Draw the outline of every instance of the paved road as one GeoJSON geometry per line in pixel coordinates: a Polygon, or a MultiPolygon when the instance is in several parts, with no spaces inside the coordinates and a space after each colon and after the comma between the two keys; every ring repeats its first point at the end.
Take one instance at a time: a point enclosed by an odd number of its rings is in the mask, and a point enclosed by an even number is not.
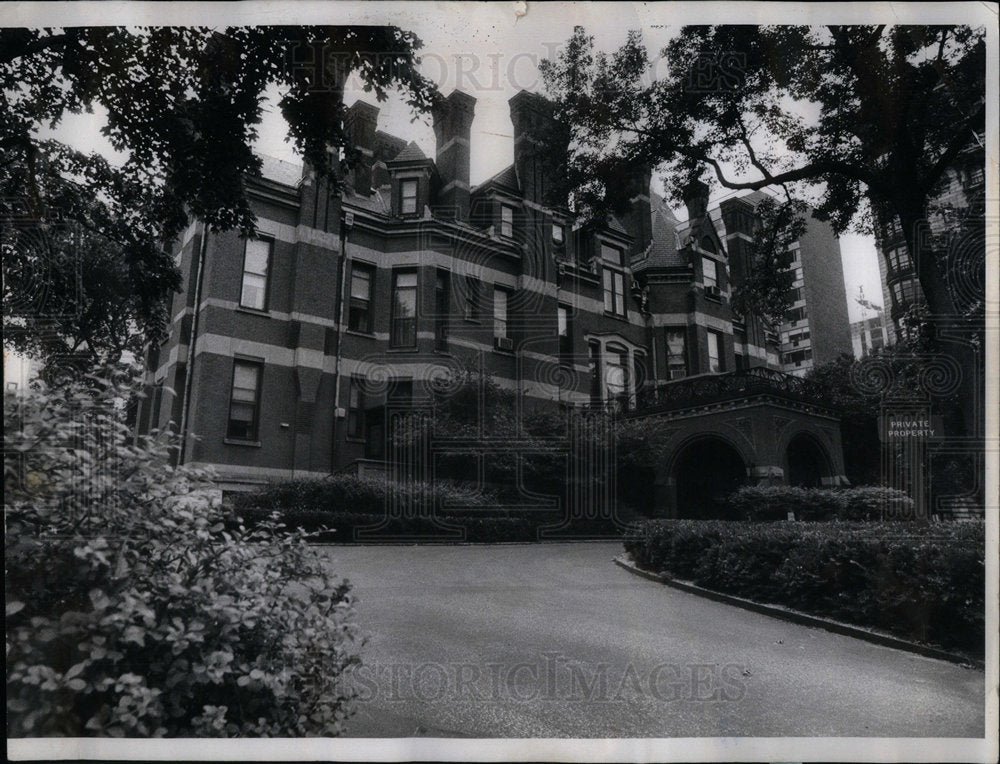
{"type": "Polygon", "coordinates": [[[336,570],[354,582],[360,622],[371,636],[364,653],[367,666],[352,677],[363,698],[346,734],[361,737],[429,736],[512,737],[893,736],[981,737],[984,733],[984,676],[982,672],[767,617],[688,594],[636,577],[611,563],[621,547],[615,542],[546,545],[329,547],[327,551],[336,570]]]}

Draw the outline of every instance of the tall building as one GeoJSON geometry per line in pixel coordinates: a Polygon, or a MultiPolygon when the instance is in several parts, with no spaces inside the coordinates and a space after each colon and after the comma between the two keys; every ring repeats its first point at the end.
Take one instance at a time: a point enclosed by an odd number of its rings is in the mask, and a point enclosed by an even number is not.
{"type": "MultiPolygon", "coordinates": [[[[887,330],[890,343],[894,344],[906,334],[908,317],[913,312],[919,312],[925,301],[898,217],[894,214],[876,207],[876,241],[884,303],[888,312],[887,330]]],[[[984,136],[978,135],[947,170],[936,188],[929,205],[928,222],[931,236],[938,241],[947,241],[949,233],[961,231],[963,221],[969,216],[981,218],[985,189],[985,159],[984,136]]],[[[915,232],[919,236],[927,236],[927,232],[915,232]]],[[[958,292],[962,293],[962,285],[958,284],[958,292]]]]}
{"type": "MultiPolygon", "coordinates": [[[[432,409],[463,371],[472,369],[517,394],[522,418],[540,410],[564,411],[569,427],[595,409],[662,420],[667,455],[653,491],[663,512],[688,514],[745,482],[833,485],[844,481],[838,418],[815,388],[779,370],[778,347],[756,318],[735,318],[728,301],[749,255],[754,208],[737,200],[722,207],[729,235],[721,238],[708,213],[708,187],[698,183],[688,189],[688,221],[682,225],[651,191],[648,171],[631,177],[627,212],[599,227],[582,227],[565,207],[551,204],[549,158],[538,137],[551,112],[548,101],[523,91],[510,100],[514,139],[513,164],[475,187],[470,184],[470,137],[476,99],[456,90],[433,114],[436,150],[433,160],[412,143],[377,130],[378,109],[361,101],[349,108],[345,126],[361,158],[337,192],[307,169],[267,161],[263,178],[247,181],[259,233],[249,240],[236,231],[216,233],[194,220],[176,246],[185,287],[173,300],[171,334],[161,346],[148,348],[148,395],[137,420],[140,432],[175,424],[183,438],[177,461],[214,467],[225,490],[245,490],[270,479],[327,475],[332,472],[391,473],[399,459],[389,435],[397,412],[432,409]]],[[[477,440],[460,446],[483,464],[502,446],[477,440]]],[[[603,481],[608,467],[595,464],[588,479],[603,481]]],[[[555,448],[574,448],[571,433],[555,448]]]]}
{"type": "Polygon", "coordinates": [[[877,315],[859,320],[851,323],[851,337],[854,357],[859,359],[890,344],[887,324],[884,314],[880,311],[877,315]]]}
{"type": "MultiPolygon", "coordinates": [[[[778,356],[774,361],[783,371],[803,377],[813,366],[835,361],[842,353],[851,354],[851,335],[843,273],[842,259],[839,240],[828,223],[821,221],[809,209],[805,232],[791,247],[793,258],[791,266],[794,274],[792,304],[777,332],[778,356]]],[[[728,233],[724,208],[742,204],[755,207],[766,195],[758,191],[724,201],[714,216],[728,240],[739,239],[743,234],[738,231],[728,233]]]]}

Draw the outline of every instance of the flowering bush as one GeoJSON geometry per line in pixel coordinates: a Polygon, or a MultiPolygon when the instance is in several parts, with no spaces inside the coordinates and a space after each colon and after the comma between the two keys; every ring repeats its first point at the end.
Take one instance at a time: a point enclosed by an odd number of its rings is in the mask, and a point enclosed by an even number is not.
{"type": "Polygon", "coordinates": [[[172,438],[133,437],[122,416],[121,396],[128,396],[133,375],[122,369],[5,397],[5,471],[8,735],[15,736],[289,736],[338,734],[351,706],[351,694],[341,685],[345,669],[359,660],[348,582],[336,579],[307,545],[301,532],[277,533],[275,524],[264,522],[250,532],[228,517],[206,473],[167,464],[172,438]]]}

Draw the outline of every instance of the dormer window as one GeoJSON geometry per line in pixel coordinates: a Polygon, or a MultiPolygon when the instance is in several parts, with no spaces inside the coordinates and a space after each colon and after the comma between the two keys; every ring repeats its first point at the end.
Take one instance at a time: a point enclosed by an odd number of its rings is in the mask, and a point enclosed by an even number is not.
{"type": "Polygon", "coordinates": [[[400,188],[400,206],[401,214],[405,215],[417,213],[418,179],[410,179],[401,181],[400,188]]]}
{"type": "Polygon", "coordinates": [[[513,230],[514,208],[508,205],[501,205],[501,214],[500,235],[504,238],[513,238],[513,230]]]}

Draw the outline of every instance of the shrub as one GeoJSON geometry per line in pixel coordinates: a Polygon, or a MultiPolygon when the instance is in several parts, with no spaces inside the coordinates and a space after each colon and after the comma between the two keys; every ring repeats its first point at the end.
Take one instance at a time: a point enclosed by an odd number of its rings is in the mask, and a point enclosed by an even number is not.
{"type": "Polygon", "coordinates": [[[936,644],[980,656],[984,655],[985,573],[984,562],[985,530],[983,522],[924,524],[908,522],[766,522],[661,520],[641,522],[625,536],[625,548],[639,567],[693,581],[700,586],[761,601],[775,603],[859,625],[879,628],[909,639],[936,644]]]}
{"type": "Polygon", "coordinates": [[[127,392],[131,377],[120,371],[77,382],[65,381],[18,396],[5,394],[5,449],[18,457],[5,460],[8,732],[12,736],[289,736],[338,734],[352,702],[342,686],[343,672],[358,660],[348,583],[335,578],[298,533],[277,533],[272,522],[247,532],[227,516],[205,472],[168,466],[169,437],[133,439],[116,398],[127,392]]]}
{"type": "Polygon", "coordinates": [[[734,517],[746,520],[767,521],[786,520],[790,511],[797,520],[823,521],[836,520],[853,520],[914,519],[914,507],[912,499],[904,493],[896,489],[873,486],[863,486],[851,488],[823,489],[788,486],[743,486],[728,497],[727,503],[734,517]]]}
{"type": "MultiPolygon", "coordinates": [[[[276,482],[256,492],[236,495],[233,500],[237,515],[249,525],[259,522],[277,510],[284,525],[315,533],[322,541],[355,541],[393,537],[422,537],[432,536],[477,542],[538,540],[560,525],[566,514],[560,509],[535,509],[502,504],[502,496],[440,481],[436,483],[409,482],[394,485],[383,478],[361,478],[346,473],[325,478],[276,482]]],[[[577,520],[567,529],[576,536],[598,536],[621,535],[611,521],[577,520]]]]}

